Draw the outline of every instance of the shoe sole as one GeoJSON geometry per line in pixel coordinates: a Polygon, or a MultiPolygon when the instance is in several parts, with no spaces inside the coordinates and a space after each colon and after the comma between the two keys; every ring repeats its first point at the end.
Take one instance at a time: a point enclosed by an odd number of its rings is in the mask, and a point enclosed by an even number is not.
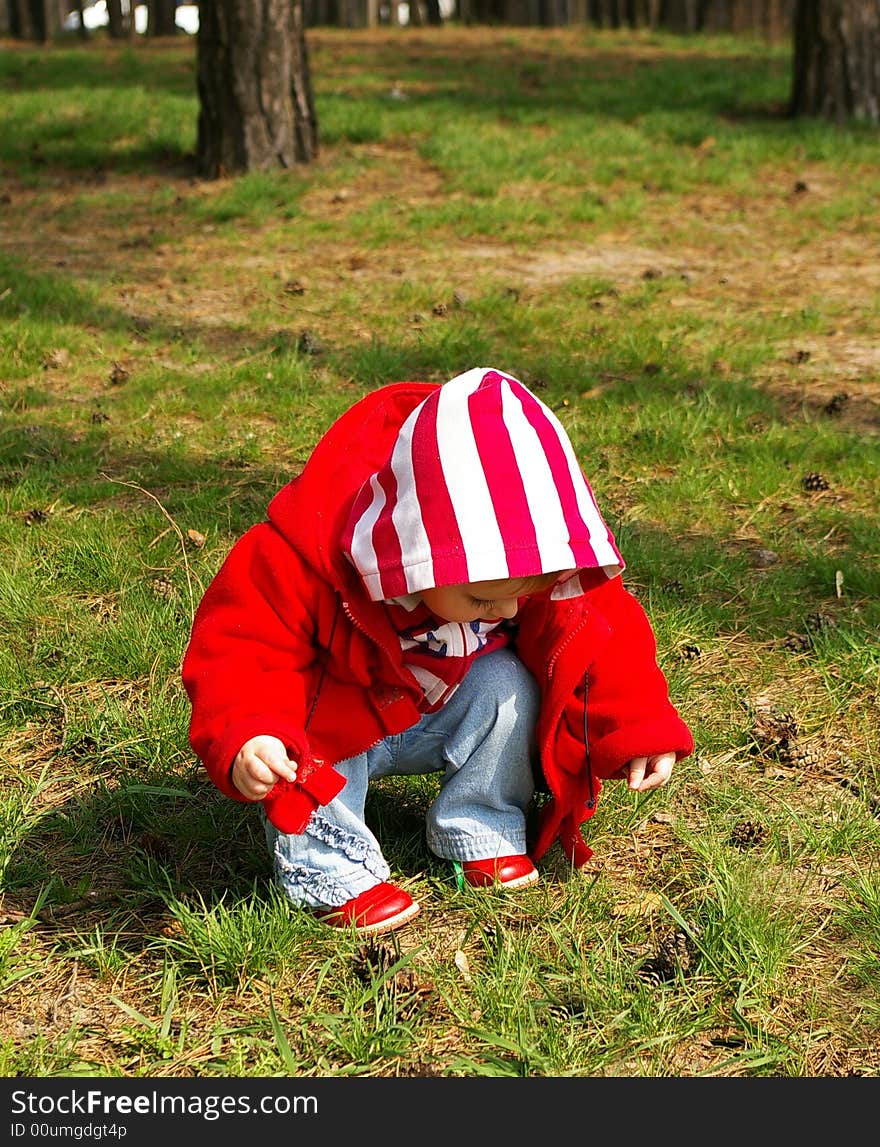
{"type": "Polygon", "coordinates": [[[357,925],[352,921],[335,921],[330,917],[318,917],[319,920],[327,926],[341,932],[347,931],[353,928],[360,935],[374,935],[398,929],[406,924],[420,912],[420,904],[414,901],[411,905],[389,918],[368,925],[357,925]]]}
{"type": "Polygon", "coordinates": [[[465,881],[466,885],[479,891],[496,889],[501,890],[514,890],[533,885],[539,881],[540,877],[539,871],[535,870],[529,873],[509,881],[502,882],[497,879],[492,880],[485,883],[473,884],[465,877],[465,881]]]}
{"type": "Polygon", "coordinates": [[[375,935],[394,930],[404,926],[420,912],[420,906],[417,901],[408,907],[389,919],[365,926],[357,926],[357,933],[375,935]]]}

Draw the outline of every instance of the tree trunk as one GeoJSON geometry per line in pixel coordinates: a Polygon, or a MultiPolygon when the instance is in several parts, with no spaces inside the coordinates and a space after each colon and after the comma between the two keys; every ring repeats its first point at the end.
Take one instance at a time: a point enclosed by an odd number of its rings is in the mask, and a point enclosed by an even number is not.
{"type": "Polygon", "coordinates": [[[176,16],[177,0],[148,0],[147,5],[148,16],[147,27],[147,33],[151,36],[172,36],[177,34],[176,16]]]}
{"type": "Polygon", "coordinates": [[[84,17],[84,12],[85,6],[82,0],[78,0],[78,2],[72,4],[71,11],[77,13],[78,17],[78,28],[77,30],[79,38],[84,40],[88,39],[89,33],[84,17]]]}
{"type": "Polygon", "coordinates": [[[9,0],[10,31],[13,36],[20,39],[31,39],[33,34],[31,24],[30,10],[26,0],[9,0]]]}
{"type": "Polygon", "coordinates": [[[302,0],[219,0],[201,4],[197,44],[197,82],[200,105],[196,162],[201,176],[211,179],[249,171],[307,163],[318,155],[318,134],[310,78],[302,0]]]}
{"type": "Polygon", "coordinates": [[[10,14],[13,33],[23,39],[46,42],[58,31],[57,9],[45,0],[13,0],[10,14]]]}
{"type": "Polygon", "coordinates": [[[107,4],[108,18],[108,29],[110,37],[114,39],[131,38],[136,33],[133,0],[108,0],[107,4]]]}
{"type": "Polygon", "coordinates": [[[692,34],[698,30],[699,16],[699,10],[697,0],[666,0],[661,6],[661,23],[669,31],[680,34],[692,34]]]}
{"type": "Polygon", "coordinates": [[[857,120],[880,124],[880,4],[875,0],[799,0],[795,10],[793,74],[791,115],[821,117],[839,122],[857,120]]]}

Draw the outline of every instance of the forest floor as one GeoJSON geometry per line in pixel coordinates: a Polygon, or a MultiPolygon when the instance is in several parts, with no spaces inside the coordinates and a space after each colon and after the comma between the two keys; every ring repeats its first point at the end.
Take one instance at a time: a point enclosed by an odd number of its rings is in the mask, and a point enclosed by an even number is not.
{"type": "MultiPolygon", "coordinates": [[[[6,795],[17,800],[19,778],[70,771],[78,786],[118,784],[116,756],[125,759],[146,737],[161,740],[143,716],[154,699],[157,712],[167,706],[162,675],[121,650],[111,673],[95,614],[109,631],[128,614],[144,609],[144,627],[170,625],[157,602],[152,615],[136,595],[146,570],[159,565],[172,528],[163,519],[151,538],[153,503],[118,489],[94,495],[96,464],[64,448],[76,438],[107,432],[108,454],[121,467],[132,457],[146,466],[160,458],[146,483],[163,496],[168,492],[189,512],[203,485],[202,496],[217,503],[203,514],[212,521],[212,561],[228,539],[222,538],[224,502],[248,484],[246,494],[287,467],[293,449],[275,406],[292,405],[260,389],[272,365],[266,334],[284,327],[289,347],[306,331],[324,346],[340,350],[327,372],[330,387],[361,389],[351,345],[390,347],[403,361],[421,348],[415,335],[430,324],[449,324],[468,299],[500,298],[505,289],[536,305],[534,333],[528,329],[530,318],[498,321],[499,340],[512,329],[522,339],[525,353],[565,365],[566,350],[556,351],[554,333],[568,322],[566,283],[577,293],[577,336],[572,346],[591,365],[593,320],[610,315],[621,299],[633,310],[622,308],[609,319],[610,335],[600,332],[594,359],[601,360],[601,335],[612,343],[619,362],[626,360],[631,317],[649,310],[657,332],[723,331],[719,341],[735,350],[738,329],[754,351],[755,384],[777,399],[780,423],[806,459],[815,428],[830,418],[853,440],[880,436],[880,251],[873,239],[877,218],[838,208],[869,173],[856,165],[786,158],[766,164],[759,192],[734,181],[692,179],[684,191],[672,191],[647,177],[636,192],[640,197],[639,215],[599,215],[599,221],[568,232],[545,228],[534,242],[524,242],[514,229],[457,234],[451,225],[435,234],[405,227],[380,242],[368,231],[371,220],[430,216],[444,200],[461,198],[463,216],[483,206],[455,187],[456,171],[428,160],[420,129],[364,140],[337,127],[335,140],[323,142],[318,160],[310,166],[286,234],[282,215],[249,204],[227,224],[222,212],[235,194],[237,181],[198,179],[180,154],[138,168],[112,161],[70,167],[44,159],[39,138],[28,144],[28,160],[0,166],[0,255],[20,274],[0,280],[0,297],[14,300],[28,279],[29,303],[14,315],[16,335],[3,342],[10,379],[0,378],[0,399],[10,396],[7,409],[22,445],[10,464],[4,524],[19,550],[13,574],[23,586],[16,600],[41,603],[28,566],[35,556],[62,569],[45,616],[28,617],[26,640],[17,633],[10,637],[10,649],[27,646],[23,672],[18,665],[8,668],[16,704],[24,714],[0,744],[15,780],[6,795]],[[119,560],[117,530],[138,528],[148,540],[114,582],[86,545],[77,548],[79,523],[102,522],[108,569],[119,560]],[[58,512],[55,535],[45,532],[44,551],[34,539],[38,531],[15,529],[29,515],[50,513],[28,500],[55,490],[64,503],[68,479],[83,495],[72,513],[58,512]],[[260,441],[238,470],[216,442],[206,445],[198,438],[218,420],[230,441],[241,431],[239,412],[260,441]],[[128,713],[120,732],[103,713],[85,719],[80,758],[71,749],[70,721],[79,702],[97,712],[104,702],[128,713]],[[400,285],[410,281],[421,305],[408,310],[400,285]],[[676,287],[646,300],[642,288],[659,281],[676,287]],[[39,309],[44,281],[56,290],[45,308],[39,309]],[[102,403],[119,398],[114,417],[102,414],[102,403]],[[184,429],[179,473],[175,443],[167,444],[184,429]],[[555,327],[541,328],[543,299],[555,327]],[[605,284],[593,300],[587,290],[592,282],[605,284]],[[129,437],[148,448],[129,452],[129,437]],[[305,221],[307,240],[300,241],[298,221],[305,221]]],[[[835,993],[842,974],[833,894],[869,852],[871,844],[841,845],[839,857],[823,835],[826,792],[841,793],[840,775],[827,770],[820,782],[801,785],[802,774],[757,760],[730,696],[753,695],[763,674],[777,673],[781,694],[801,704],[807,720],[825,720],[829,740],[850,720],[866,792],[874,735],[865,731],[875,686],[869,675],[874,633],[861,634],[865,671],[849,693],[835,680],[826,660],[796,661],[775,641],[772,625],[786,621],[785,601],[757,635],[746,635],[744,619],[760,578],[751,573],[741,594],[741,566],[724,567],[723,545],[696,560],[705,584],[692,597],[706,612],[688,619],[686,601],[663,602],[673,634],[678,626],[705,624],[701,661],[694,662],[687,699],[709,732],[691,767],[697,780],[683,769],[677,815],[692,820],[727,864],[730,821],[741,814],[747,826],[762,819],[783,842],[767,849],[767,870],[788,865],[790,838],[804,831],[795,817],[776,828],[783,801],[790,798],[818,840],[801,865],[820,890],[809,905],[816,934],[826,946],[797,965],[792,1002],[772,996],[760,1018],[783,1042],[790,1031],[797,1051],[787,1059],[780,1053],[781,1069],[794,1074],[877,1074],[877,1049],[855,1041],[846,1029],[855,990],[839,1008],[835,993]],[[766,777],[782,776],[791,785],[781,799],[766,777]],[[693,796],[704,773],[713,781],[710,793],[693,796]],[[711,802],[729,799],[730,816],[711,802]],[[728,738],[721,753],[712,738],[728,738]],[[824,1022],[836,1029],[824,1040],[824,1022]]],[[[244,1016],[259,1015],[262,1023],[269,999],[267,980],[257,975],[240,995],[201,998],[201,988],[191,991],[186,1005],[199,1015],[185,1056],[131,1028],[116,999],[153,1016],[161,955],[138,964],[145,938],[133,926],[98,955],[120,961],[111,995],[106,971],[64,954],[87,944],[87,927],[100,929],[135,896],[128,868],[133,853],[144,852],[147,865],[166,866],[168,873],[190,868],[200,877],[222,861],[172,819],[166,830],[145,831],[137,815],[103,824],[89,819],[80,806],[80,787],[57,798],[69,801],[71,833],[80,832],[90,849],[79,853],[64,836],[64,818],[44,834],[23,830],[18,864],[23,873],[1,904],[0,925],[24,925],[47,850],[70,891],[70,904],[55,903],[40,917],[50,923],[28,937],[43,965],[7,992],[0,1041],[8,1041],[14,1074],[41,1073],[45,1060],[27,1060],[38,1037],[37,1017],[45,1016],[64,1072],[79,1059],[127,1074],[259,1073],[261,1055],[279,1071],[271,1031],[251,1048],[246,1039],[222,1043],[244,1016]],[[110,911],[102,903],[74,895],[80,879],[107,888],[110,911]],[[219,1031],[220,1054],[196,1031],[219,1031]],[[61,838],[58,858],[50,848],[61,838]]],[[[676,839],[670,813],[621,820],[626,825],[617,837],[612,834],[599,867],[613,878],[623,916],[660,901],[650,881],[664,878],[678,893],[688,886],[695,858],[686,838],[676,839]]],[[[602,1071],[637,1074],[645,1070],[643,1057],[655,1046],[659,1074],[725,1073],[731,1032],[715,1017],[715,997],[722,998],[732,980],[706,978],[708,1002],[693,1026],[687,991],[681,992],[680,1044],[667,1050],[647,1023],[637,1050],[622,1036],[619,1060],[603,1049],[595,1057],[602,1071]]],[[[316,30],[310,37],[316,83],[327,86],[332,71],[334,99],[365,72],[364,59],[381,59],[385,70],[365,80],[383,88],[388,100],[414,96],[419,90],[393,78],[387,60],[402,49],[400,30],[354,35],[358,50],[349,66],[340,53],[341,36],[316,30]]],[[[412,30],[405,41],[411,59],[420,52],[426,60],[446,54],[475,61],[511,52],[511,65],[542,76],[548,64],[539,36],[518,32],[517,44],[527,44],[525,60],[495,29],[444,29],[438,34],[412,30]]],[[[376,1053],[379,1073],[418,1074],[432,1053],[443,1070],[462,1070],[455,1056],[474,1051],[475,1033],[453,1012],[439,1011],[427,1026],[424,1047],[415,1043],[412,1058],[402,1066],[395,1053],[376,1053]]],[[[439,922],[424,929],[426,980],[445,985],[452,951],[458,960],[464,913],[445,883],[422,885],[432,918],[439,922]]],[[[627,53],[566,37],[571,56],[626,70],[670,55],[675,46],[635,41],[627,53]]],[[[649,448],[621,433],[619,476],[653,465],[670,425],[645,402],[649,448]]],[[[690,344],[674,366],[669,390],[658,392],[695,439],[706,412],[694,413],[682,399],[702,347],[690,344]]],[[[799,550],[798,524],[784,525],[788,487],[779,485],[766,500],[773,503],[770,521],[792,552],[787,560],[791,581],[819,599],[821,591],[807,580],[797,582],[808,561],[799,550]]],[[[174,712],[163,729],[171,783],[190,764],[182,719],[174,712]]],[[[156,945],[181,937],[180,921],[155,896],[141,918],[156,945]]],[[[710,507],[736,537],[741,524],[750,543],[758,528],[752,525],[760,508],[744,498],[710,507]]],[[[824,491],[802,509],[800,534],[820,548],[837,529],[822,517],[824,491]]],[[[308,1072],[348,1062],[330,1037],[313,1051],[306,1024],[301,1031],[308,1072]]],[[[731,480],[722,461],[715,467],[713,439],[694,450],[693,467],[717,477],[716,491],[731,480]]],[[[165,656],[167,680],[179,681],[178,664],[171,664],[173,640],[186,641],[187,620],[181,608],[157,657],[165,656]]],[[[296,428],[300,455],[318,430],[311,420],[315,402],[306,389],[296,428]]],[[[706,407],[716,400],[712,387],[727,375],[741,383],[737,366],[719,357],[705,368],[712,385],[706,407]]],[[[760,431],[749,428],[735,444],[757,469],[762,464],[760,431]]],[[[704,155],[708,162],[718,144],[712,134],[679,150],[685,164],[704,155]]],[[[615,387],[622,377],[595,371],[585,382],[584,398],[615,387]]],[[[507,981],[499,974],[497,1017],[486,1002],[488,1028],[506,1024],[507,981]]],[[[527,940],[546,920],[537,911],[522,927],[510,909],[510,934],[527,940]]],[[[535,203],[550,192],[539,180],[518,182],[515,194],[535,203]]],[[[857,477],[846,489],[830,491],[843,507],[861,507],[857,477]]],[[[512,131],[506,123],[503,147],[518,146],[517,130],[537,137],[545,130],[535,122],[512,131]]],[[[650,399],[650,370],[643,379],[635,367],[622,381],[650,399]]],[[[565,908],[564,882],[558,871],[541,884],[565,908]]],[[[845,535],[826,548],[841,553],[841,564],[858,565],[845,535]]],[[[316,392],[325,382],[320,358],[304,367],[316,392]]],[[[69,109],[48,116],[43,139],[51,142],[69,109]]],[[[158,44],[138,46],[144,53],[169,53],[182,60],[187,49],[158,44]]],[[[439,366],[447,360],[441,337],[428,349],[425,360],[439,366]]],[[[341,977],[348,974],[345,951],[329,955],[341,977]]],[[[637,498],[636,483],[620,480],[623,500],[637,498]]],[[[624,177],[607,189],[609,199],[624,188],[624,177]]],[[[736,1071],[761,1073],[744,1058],[736,1071]]],[[[487,138],[496,130],[495,111],[488,115],[487,138]]],[[[197,553],[184,547],[184,560],[197,564],[197,553]]],[[[492,1047],[480,1049],[481,1062],[491,1060],[492,1047]]],[[[514,220],[515,195],[504,201],[514,220]]],[[[856,626],[842,600],[841,617],[856,626]]],[[[225,812],[211,812],[221,829],[225,812]]],[[[536,1023],[535,1046],[541,1042],[541,1023],[536,1023]]],[[[32,50],[10,45],[22,57],[32,50]]],[[[466,941],[483,934],[471,927],[466,941]]]]}

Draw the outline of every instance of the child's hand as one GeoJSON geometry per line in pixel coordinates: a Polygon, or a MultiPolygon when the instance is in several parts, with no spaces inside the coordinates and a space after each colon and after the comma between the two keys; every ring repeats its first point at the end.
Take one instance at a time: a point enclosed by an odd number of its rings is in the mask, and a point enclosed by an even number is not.
{"type": "Polygon", "coordinates": [[[274,736],[260,735],[249,740],[240,749],[233,762],[232,779],[235,786],[248,800],[263,800],[280,778],[295,782],[297,774],[297,764],[289,759],[283,742],[274,736]]]}
{"type": "Polygon", "coordinates": [[[628,784],[628,788],[634,791],[645,792],[661,787],[670,777],[677,757],[673,752],[645,757],[633,758],[621,771],[628,784]]]}

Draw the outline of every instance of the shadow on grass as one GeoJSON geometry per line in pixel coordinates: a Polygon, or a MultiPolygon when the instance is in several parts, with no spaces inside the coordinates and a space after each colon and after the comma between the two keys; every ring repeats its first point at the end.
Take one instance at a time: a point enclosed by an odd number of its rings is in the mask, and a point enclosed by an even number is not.
{"type": "MultiPolygon", "coordinates": [[[[586,47],[573,37],[570,52],[556,39],[520,38],[513,29],[496,28],[449,46],[441,37],[393,37],[375,44],[355,38],[348,48],[360,62],[368,85],[356,92],[322,83],[322,57],[339,49],[335,39],[313,32],[313,71],[318,125],[324,142],[354,142],[380,134],[420,131],[445,119],[476,115],[487,120],[573,113],[600,120],[633,122],[643,117],[673,117],[700,142],[706,121],[717,117],[781,125],[788,120],[784,89],[790,67],[788,48],[739,50],[713,40],[702,46],[699,39],[606,37],[586,47]],[[375,93],[376,69],[413,93],[402,103],[389,105],[388,89],[375,93]]],[[[46,163],[60,168],[167,172],[168,163],[184,172],[190,164],[189,147],[173,142],[175,130],[194,139],[198,112],[194,42],[181,42],[155,51],[110,45],[18,46],[0,58],[0,91],[7,104],[0,159],[34,176],[46,163]],[[142,119],[161,103],[163,118],[173,122],[150,144],[133,143],[132,104],[143,105],[142,119]],[[30,101],[55,92],[64,115],[35,115],[30,101]]],[[[326,69],[333,74],[339,67],[335,59],[326,69]]]]}
{"type": "Polygon", "coordinates": [[[179,41],[164,39],[154,45],[144,42],[135,46],[103,40],[61,42],[50,45],[37,45],[24,41],[6,42],[0,61],[0,92],[16,94],[87,88],[91,90],[105,88],[115,92],[127,88],[142,88],[159,93],[184,96],[195,94],[195,41],[181,36],[179,41]]]}
{"type": "MultiPolygon", "coordinates": [[[[115,785],[97,779],[86,795],[70,797],[40,817],[11,850],[4,876],[3,909],[28,915],[38,903],[43,936],[55,933],[69,941],[72,932],[87,933],[99,926],[105,934],[120,933],[119,947],[133,953],[148,947],[173,919],[169,902],[214,904],[255,898],[268,903],[276,894],[260,813],[256,806],[233,801],[218,792],[196,764],[190,776],[139,776],[132,770],[115,785]]],[[[368,794],[366,815],[396,876],[406,880],[433,873],[444,879],[452,873],[449,865],[430,854],[424,841],[424,814],[431,797],[432,778],[411,778],[375,783],[368,794]]],[[[58,760],[52,767],[64,772],[71,760],[58,760]]]]}
{"type": "MultiPolygon", "coordinates": [[[[112,422],[92,421],[97,408],[82,404],[81,429],[55,423],[52,394],[34,389],[19,398],[28,415],[6,425],[0,435],[0,488],[33,490],[32,497],[61,498],[67,506],[138,513],[161,528],[166,524],[149,496],[155,497],[173,521],[194,524],[212,538],[236,537],[264,518],[272,495],[299,470],[290,460],[272,463],[264,454],[252,459],[191,450],[185,440],[177,447],[129,445],[112,422]]],[[[876,521],[851,510],[847,515],[845,532],[831,552],[818,551],[808,559],[792,554],[774,555],[763,569],[768,544],[759,535],[722,539],[695,524],[682,536],[646,520],[627,521],[628,492],[598,481],[597,493],[609,524],[629,558],[626,580],[646,596],[659,591],[668,608],[678,603],[693,615],[695,628],[740,630],[762,640],[779,638],[800,625],[806,613],[826,606],[837,568],[847,568],[847,592],[868,605],[877,588],[876,574],[860,555],[876,551],[880,530],[876,521]]],[[[378,344],[368,351],[358,344],[332,351],[334,374],[361,380],[362,388],[352,389],[351,402],[362,392],[400,378],[446,379],[461,369],[463,351],[460,346],[378,344]]],[[[728,380],[707,385],[712,403],[724,402],[745,411],[756,400],[750,383],[728,380]]],[[[640,381],[623,366],[613,372],[621,380],[605,393],[605,401],[619,401],[625,409],[638,402],[640,381]]],[[[650,378],[652,398],[662,390],[671,405],[689,401],[689,378],[650,378]]],[[[12,517],[6,531],[48,531],[47,554],[52,557],[51,522],[34,523],[26,514],[40,505],[21,509],[17,528],[12,517]]],[[[195,573],[210,578],[210,564],[220,557],[212,548],[189,555],[195,573]]],[[[552,383],[539,392],[551,405],[567,392],[564,384],[552,383]]],[[[494,349],[487,341],[469,361],[495,361],[494,349]]],[[[827,505],[823,528],[834,528],[839,514],[833,501],[827,505]]],[[[791,497],[797,497],[804,475],[792,470],[791,497]]],[[[267,413],[276,400],[268,393],[265,398],[267,413]]],[[[308,388],[298,401],[308,402],[308,388]]]]}

